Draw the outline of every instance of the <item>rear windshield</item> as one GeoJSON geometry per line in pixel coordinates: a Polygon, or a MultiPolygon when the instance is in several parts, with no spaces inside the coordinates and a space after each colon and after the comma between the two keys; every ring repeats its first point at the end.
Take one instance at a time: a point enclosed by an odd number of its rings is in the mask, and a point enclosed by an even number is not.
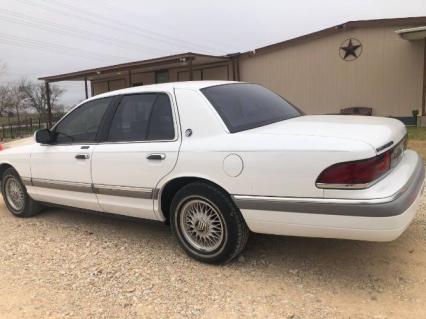
{"type": "Polygon", "coordinates": [[[217,111],[227,126],[230,132],[233,133],[254,128],[281,121],[302,115],[303,113],[280,96],[257,84],[235,83],[208,87],[201,90],[202,92],[217,111]]]}

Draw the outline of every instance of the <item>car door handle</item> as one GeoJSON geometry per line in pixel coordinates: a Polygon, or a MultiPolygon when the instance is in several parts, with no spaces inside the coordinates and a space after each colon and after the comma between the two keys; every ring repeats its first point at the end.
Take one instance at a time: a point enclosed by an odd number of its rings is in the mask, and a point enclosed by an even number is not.
{"type": "Polygon", "coordinates": [[[151,153],[153,154],[149,154],[146,158],[149,160],[164,160],[166,157],[167,156],[163,153],[151,153]]]}
{"type": "Polygon", "coordinates": [[[75,155],[75,158],[79,160],[85,160],[90,158],[90,155],[88,154],[79,154],[75,155]]]}

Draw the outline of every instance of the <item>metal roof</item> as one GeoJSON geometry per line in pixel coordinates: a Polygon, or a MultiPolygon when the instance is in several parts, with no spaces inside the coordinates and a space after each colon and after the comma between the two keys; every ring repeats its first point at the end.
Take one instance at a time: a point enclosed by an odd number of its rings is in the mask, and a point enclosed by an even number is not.
{"type": "MultiPolygon", "coordinates": [[[[426,25],[426,16],[413,17],[384,19],[367,20],[351,21],[308,34],[245,52],[241,54],[230,54],[222,56],[218,56],[195,53],[190,52],[139,61],[120,64],[96,68],[74,72],[57,75],[42,77],[38,79],[50,82],[71,80],[69,81],[99,78],[103,75],[142,68],[150,70],[156,70],[174,67],[185,66],[188,60],[192,60],[193,65],[225,61],[241,55],[245,56],[249,56],[268,52],[272,50],[284,48],[302,41],[316,39],[348,29],[370,27],[393,26],[413,26],[426,25]]],[[[416,32],[406,32],[407,36],[416,32]]],[[[402,29],[406,31],[411,29],[402,29]]]]}
{"type": "Polygon", "coordinates": [[[229,60],[231,56],[217,56],[189,52],[185,53],[179,54],[133,62],[125,63],[102,67],[89,69],[80,71],[44,77],[38,79],[50,82],[84,80],[110,73],[126,71],[140,68],[156,70],[154,69],[163,69],[169,67],[178,67],[187,65],[190,60],[193,65],[207,63],[211,63],[229,60]]]}
{"type": "Polygon", "coordinates": [[[268,52],[272,50],[284,48],[295,44],[302,41],[318,39],[341,31],[350,29],[359,28],[379,27],[388,26],[407,26],[426,25],[426,16],[421,17],[416,17],[398,18],[386,19],[364,20],[350,21],[340,24],[324,29],[311,33],[306,34],[299,37],[294,38],[280,42],[268,45],[263,47],[248,51],[243,53],[243,55],[248,56],[256,54],[268,52]]]}
{"type": "Polygon", "coordinates": [[[426,25],[426,16],[420,16],[418,17],[392,18],[388,19],[361,20],[353,21],[349,21],[345,23],[337,25],[311,33],[287,40],[252,50],[242,53],[242,55],[248,56],[261,53],[265,53],[276,49],[280,49],[285,47],[290,46],[305,40],[313,40],[345,30],[357,28],[375,27],[394,26],[411,26],[426,25]]]}

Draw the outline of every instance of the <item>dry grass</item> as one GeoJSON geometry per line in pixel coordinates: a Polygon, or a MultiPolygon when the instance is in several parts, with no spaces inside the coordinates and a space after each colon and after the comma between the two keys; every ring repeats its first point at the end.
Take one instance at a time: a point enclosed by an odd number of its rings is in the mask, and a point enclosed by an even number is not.
{"type": "Polygon", "coordinates": [[[408,148],[417,151],[423,159],[424,161],[426,158],[426,140],[409,140],[408,144],[408,148]]]}
{"type": "Polygon", "coordinates": [[[408,148],[417,151],[424,160],[426,160],[426,127],[409,127],[407,128],[408,136],[408,148]]]}
{"type": "Polygon", "coordinates": [[[422,140],[426,141],[426,127],[407,127],[408,137],[409,139],[416,140],[422,140]]]}

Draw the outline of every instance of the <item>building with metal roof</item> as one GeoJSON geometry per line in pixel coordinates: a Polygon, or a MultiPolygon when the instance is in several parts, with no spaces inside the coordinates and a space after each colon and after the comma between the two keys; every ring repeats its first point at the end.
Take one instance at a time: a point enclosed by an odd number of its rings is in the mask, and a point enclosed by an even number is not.
{"type": "Polygon", "coordinates": [[[410,17],[404,18],[351,21],[309,34],[245,52],[219,56],[200,54],[191,52],[145,60],[102,67],[62,74],[41,77],[49,88],[49,83],[61,81],[85,81],[86,97],[122,88],[157,83],[194,80],[232,80],[252,82],[262,84],[288,99],[309,114],[340,113],[341,109],[361,107],[371,108],[373,115],[397,117],[409,124],[413,124],[414,118],[412,114],[416,109],[422,115],[426,116],[426,17],[410,17]]]}

